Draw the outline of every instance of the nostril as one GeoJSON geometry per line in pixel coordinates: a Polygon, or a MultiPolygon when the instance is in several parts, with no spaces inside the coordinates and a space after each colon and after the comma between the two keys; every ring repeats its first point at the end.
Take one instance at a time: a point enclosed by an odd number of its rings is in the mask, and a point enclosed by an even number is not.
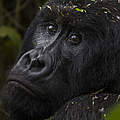
{"type": "Polygon", "coordinates": [[[31,62],[31,58],[30,58],[29,54],[27,55],[22,59],[21,64],[24,69],[29,69],[30,67],[31,62]]]}
{"type": "Polygon", "coordinates": [[[37,55],[39,54],[35,52],[32,50],[30,51],[29,51],[22,56],[14,68],[15,69],[17,67],[19,67],[19,70],[23,72],[29,71],[30,76],[31,75],[40,76],[44,76],[50,73],[52,73],[50,72],[54,69],[51,69],[52,67],[53,62],[52,57],[48,54],[41,54],[37,55]],[[34,54],[32,53],[34,52],[34,54]]]}
{"type": "Polygon", "coordinates": [[[30,67],[31,59],[28,53],[27,55],[23,56],[18,62],[16,66],[19,66],[23,68],[24,69],[28,69],[30,67]]]}
{"type": "Polygon", "coordinates": [[[45,63],[42,59],[40,62],[39,60],[39,64],[38,67],[44,68],[45,67],[45,63]]]}
{"type": "Polygon", "coordinates": [[[31,60],[30,56],[28,54],[26,57],[26,61],[25,66],[28,68],[30,66],[31,60]]]}
{"type": "Polygon", "coordinates": [[[32,71],[30,72],[40,72],[44,67],[45,69],[45,64],[44,60],[41,60],[35,59],[31,61],[30,69],[28,69],[32,71]]]}

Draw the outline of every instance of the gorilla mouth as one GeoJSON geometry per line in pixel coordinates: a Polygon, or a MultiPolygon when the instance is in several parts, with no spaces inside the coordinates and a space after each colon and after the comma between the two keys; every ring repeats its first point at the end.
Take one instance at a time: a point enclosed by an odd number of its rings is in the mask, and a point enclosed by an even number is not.
{"type": "Polygon", "coordinates": [[[24,84],[25,83],[18,81],[20,80],[10,80],[9,79],[8,84],[13,84],[17,86],[18,86],[23,89],[28,93],[34,95],[34,93],[30,88],[29,86],[24,84]]]}
{"type": "Polygon", "coordinates": [[[9,79],[7,83],[9,86],[9,84],[13,84],[13,85],[18,87],[22,89],[28,93],[29,95],[34,97],[38,99],[38,97],[39,95],[41,99],[42,98],[43,99],[45,95],[43,91],[44,90],[39,89],[41,88],[37,89],[35,85],[31,85],[30,83],[24,81],[24,82],[21,81],[17,79],[9,79]],[[41,98],[41,96],[42,96],[42,97],[41,98]]]}

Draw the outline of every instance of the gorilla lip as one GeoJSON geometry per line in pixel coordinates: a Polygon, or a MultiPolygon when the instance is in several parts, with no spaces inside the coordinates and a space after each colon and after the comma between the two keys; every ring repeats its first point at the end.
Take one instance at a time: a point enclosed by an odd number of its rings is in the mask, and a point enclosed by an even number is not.
{"type": "Polygon", "coordinates": [[[38,96],[42,96],[43,99],[44,97],[44,92],[43,94],[42,90],[38,90],[37,88],[37,91],[36,88],[32,86],[32,88],[30,84],[28,87],[27,83],[24,83],[19,80],[13,79],[9,79],[7,83],[9,85],[10,84],[14,84],[19,87],[26,91],[26,92],[34,97],[36,97],[38,100],[38,96]],[[36,90],[37,92],[35,92],[36,90]]]}
{"type": "Polygon", "coordinates": [[[33,91],[23,84],[15,80],[11,80],[7,83],[10,84],[15,84],[26,91],[27,93],[32,94],[32,97],[34,95],[33,91]]]}

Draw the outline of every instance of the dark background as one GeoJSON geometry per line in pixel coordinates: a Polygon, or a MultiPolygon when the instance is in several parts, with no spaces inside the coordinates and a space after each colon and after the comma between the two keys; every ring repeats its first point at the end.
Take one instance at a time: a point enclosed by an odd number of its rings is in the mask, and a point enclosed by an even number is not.
{"type": "MultiPolygon", "coordinates": [[[[5,81],[5,80],[9,71],[15,62],[17,56],[21,46],[22,40],[24,36],[26,30],[32,20],[35,16],[38,11],[40,10],[39,7],[43,5],[46,1],[47,0],[0,0],[0,93],[5,81]]],[[[5,120],[6,112],[5,114],[1,101],[1,97],[0,100],[0,120],[5,120]]]]}

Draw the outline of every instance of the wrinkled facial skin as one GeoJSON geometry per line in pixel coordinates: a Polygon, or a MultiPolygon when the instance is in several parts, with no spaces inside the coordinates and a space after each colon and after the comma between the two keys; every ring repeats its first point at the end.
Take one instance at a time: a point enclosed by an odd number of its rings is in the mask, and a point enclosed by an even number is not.
{"type": "MultiPolygon", "coordinates": [[[[47,118],[55,113],[64,103],[73,98],[81,95],[91,93],[101,89],[104,89],[105,92],[113,92],[112,90],[119,93],[119,82],[116,81],[120,78],[117,73],[120,71],[116,66],[120,66],[120,59],[119,34],[120,25],[117,23],[112,23],[104,12],[98,9],[99,5],[101,10],[101,5],[97,4],[93,5],[89,8],[85,8],[87,12],[74,11],[76,10],[70,8],[66,11],[64,6],[59,9],[64,11],[60,12],[58,9],[61,3],[57,3],[54,7],[47,6],[42,8],[42,9],[33,21],[25,35],[23,46],[19,56],[19,60],[18,61],[9,74],[7,83],[3,90],[3,101],[5,105],[6,111],[9,115],[9,120],[41,120],[47,118]],[[116,38],[113,37],[116,35],[116,38]]],[[[109,4],[101,4],[103,5],[109,8],[109,4]]]]}

